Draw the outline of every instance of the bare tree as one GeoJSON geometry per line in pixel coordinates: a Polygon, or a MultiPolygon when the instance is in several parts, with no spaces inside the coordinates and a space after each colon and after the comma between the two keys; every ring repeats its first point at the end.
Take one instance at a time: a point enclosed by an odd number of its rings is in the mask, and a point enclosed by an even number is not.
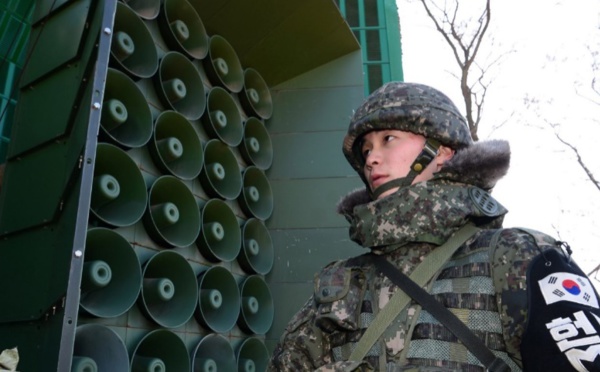
{"type": "Polygon", "coordinates": [[[476,62],[491,20],[491,13],[490,0],[486,0],[485,6],[475,21],[462,19],[459,15],[459,0],[444,1],[442,6],[434,0],[419,0],[423,5],[428,16],[434,23],[437,30],[451,48],[460,71],[459,79],[461,92],[465,102],[465,114],[473,139],[478,140],[478,129],[482,116],[483,108],[490,81],[486,76],[486,72],[491,65],[496,64],[502,56],[498,56],[495,60],[483,66],[476,62]]]}

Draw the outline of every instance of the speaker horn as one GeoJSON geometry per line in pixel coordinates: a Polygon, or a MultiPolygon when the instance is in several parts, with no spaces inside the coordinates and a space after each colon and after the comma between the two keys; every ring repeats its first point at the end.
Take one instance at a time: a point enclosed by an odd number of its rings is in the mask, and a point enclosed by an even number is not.
{"type": "Polygon", "coordinates": [[[132,246],[123,236],[113,230],[102,228],[91,228],[87,232],[82,280],[80,306],[86,312],[94,316],[106,318],[118,316],[128,311],[135,302],[139,294],[142,281],[142,276],[140,263],[132,246]]]}
{"type": "Polygon", "coordinates": [[[182,181],[172,176],[166,175],[158,178],[150,188],[148,202],[148,207],[143,219],[144,226],[149,236],[156,242],[167,247],[182,247],[190,245],[195,241],[198,236],[201,226],[200,221],[200,214],[195,198],[189,188],[182,181]]]}
{"type": "Polygon", "coordinates": [[[77,326],[76,330],[73,353],[73,358],[71,372],[129,372],[129,356],[125,344],[115,332],[106,326],[97,324],[85,324],[77,326]]]}
{"type": "Polygon", "coordinates": [[[204,86],[199,72],[189,59],[187,59],[182,53],[172,51],[165,54],[160,63],[159,70],[154,79],[155,88],[159,98],[164,105],[168,108],[177,111],[190,120],[195,120],[200,118],[205,110],[206,106],[206,98],[204,86]]]}
{"type": "Polygon", "coordinates": [[[259,339],[255,337],[249,337],[242,342],[237,351],[237,357],[238,371],[243,372],[265,371],[266,370],[269,358],[269,353],[263,342],[259,339]]]}
{"type": "Polygon", "coordinates": [[[238,146],[242,140],[244,130],[241,116],[238,108],[232,96],[224,89],[220,87],[213,87],[209,92],[206,111],[202,118],[202,122],[207,133],[212,138],[218,138],[229,146],[238,146]]]}
{"type": "Polygon", "coordinates": [[[157,329],[145,335],[135,348],[131,358],[131,372],[156,372],[179,371],[189,371],[191,367],[190,358],[184,341],[172,331],[164,329],[157,329]]]}
{"type": "Polygon", "coordinates": [[[240,304],[240,294],[237,283],[232,273],[225,268],[220,266],[213,266],[202,273],[199,277],[199,305],[196,312],[196,317],[201,324],[215,332],[220,333],[224,333],[230,331],[236,323],[239,314],[240,304]]]}
{"type": "Polygon", "coordinates": [[[214,372],[218,371],[225,372],[237,372],[237,365],[235,353],[229,341],[224,336],[217,334],[208,334],[199,342],[192,354],[192,372],[214,372]]]}
{"type": "Polygon", "coordinates": [[[140,296],[142,313],[162,327],[175,328],[182,326],[192,317],[198,301],[198,287],[196,275],[188,261],[179,253],[172,251],[160,251],[150,258],[144,266],[142,291],[140,296]]]}
{"type": "Polygon", "coordinates": [[[140,17],[147,20],[151,20],[155,19],[158,15],[160,11],[160,0],[123,0],[124,4],[125,3],[140,17]]]}
{"type": "Polygon", "coordinates": [[[110,225],[120,227],[132,225],[142,217],[146,208],[147,200],[147,193],[144,179],[140,170],[132,158],[124,151],[113,145],[100,142],[97,146],[91,200],[91,208],[92,214],[102,221],[110,225]]]}
{"type": "Polygon", "coordinates": [[[269,88],[260,74],[255,69],[249,68],[244,69],[244,85],[242,91],[239,95],[240,102],[248,116],[252,116],[266,120],[271,117],[273,109],[273,103],[269,88]]]}
{"type": "Polygon", "coordinates": [[[223,200],[217,199],[210,199],[204,206],[202,212],[202,217],[203,225],[202,230],[196,242],[197,246],[204,257],[210,261],[215,262],[222,261],[229,262],[235,259],[239,253],[241,246],[241,231],[236,217],[233,211],[223,200]]]}
{"type": "MultiPolygon", "coordinates": [[[[124,71],[134,78],[148,78],[154,75],[158,68],[158,53],[151,34],[147,27],[134,10],[128,6],[118,2],[117,7],[114,24],[111,47],[111,56],[118,66],[124,71]]],[[[136,3],[149,3],[153,1],[159,4],[160,0],[131,0],[128,5],[132,6],[136,3]]]]}
{"type": "Polygon", "coordinates": [[[216,197],[228,200],[233,200],[237,198],[241,191],[242,185],[242,177],[237,160],[230,147],[216,139],[212,139],[205,144],[204,153],[204,166],[200,174],[200,182],[205,192],[211,197],[216,197]]]}
{"type": "Polygon", "coordinates": [[[245,223],[242,229],[242,248],[238,257],[238,261],[243,270],[250,274],[255,274],[266,275],[271,271],[274,260],[274,251],[271,237],[266,227],[262,221],[255,218],[250,218],[245,223]]]}
{"type": "Polygon", "coordinates": [[[241,308],[240,315],[238,319],[238,324],[242,330],[248,333],[259,334],[265,334],[270,328],[273,321],[274,311],[274,307],[271,293],[265,281],[259,275],[251,275],[244,280],[240,286],[241,300],[241,308]]]}
{"type": "Polygon", "coordinates": [[[250,164],[254,165],[261,170],[265,170],[271,167],[273,159],[273,148],[270,136],[264,124],[258,118],[250,117],[246,122],[244,128],[244,135],[242,143],[239,147],[242,157],[250,164]]]}
{"type": "Polygon", "coordinates": [[[158,22],[162,36],[170,49],[177,50],[199,60],[205,58],[208,53],[208,35],[199,15],[191,4],[186,0],[164,0],[164,10],[159,14],[158,22]]]}
{"type": "Polygon", "coordinates": [[[151,137],[153,128],[151,111],[142,92],[135,83],[125,74],[115,69],[109,68],[105,87],[104,100],[102,107],[101,124],[101,134],[112,142],[124,147],[133,148],[140,147],[146,144],[151,137]]]}
{"type": "Polygon", "coordinates": [[[273,209],[273,194],[268,180],[263,172],[255,166],[248,166],[243,173],[243,190],[238,197],[238,203],[246,215],[255,217],[261,220],[266,220],[271,216],[273,209]]]}
{"type": "Polygon", "coordinates": [[[153,140],[149,148],[150,153],[155,164],[161,171],[170,173],[178,178],[186,180],[190,180],[198,176],[202,168],[203,164],[204,155],[200,138],[190,122],[182,115],[173,111],[163,111],[156,120],[153,140]]]}
{"type": "Polygon", "coordinates": [[[234,49],[225,38],[219,35],[213,35],[209,40],[209,47],[208,56],[203,59],[205,70],[211,82],[215,85],[220,86],[234,93],[239,93],[242,89],[244,82],[244,76],[242,67],[239,59],[234,49]]]}

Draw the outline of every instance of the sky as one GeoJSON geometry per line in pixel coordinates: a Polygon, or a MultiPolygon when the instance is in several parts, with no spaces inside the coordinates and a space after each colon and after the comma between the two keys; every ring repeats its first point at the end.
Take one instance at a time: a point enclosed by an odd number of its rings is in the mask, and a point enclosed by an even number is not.
{"type": "MultiPolygon", "coordinates": [[[[596,0],[503,0],[491,2],[492,18],[488,34],[494,41],[479,53],[490,61],[502,54],[502,60],[489,71],[494,80],[489,88],[479,133],[480,140],[501,139],[509,141],[511,148],[511,167],[508,174],[497,185],[492,194],[510,211],[504,222],[505,227],[525,227],[545,232],[569,244],[574,252],[573,257],[585,273],[589,273],[600,264],[600,192],[585,175],[572,151],[558,141],[548,123],[556,123],[560,136],[576,146],[588,168],[600,180],[600,157],[596,150],[600,145],[600,96],[593,93],[590,88],[591,80],[600,73],[592,70],[594,58],[590,51],[600,51],[600,2],[596,0]],[[539,103],[533,106],[525,104],[525,97],[536,99],[539,103]]],[[[463,102],[456,76],[458,67],[449,47],[426,14],[422,4],[416,0],[397,0],[401,31],[404,75],[405,81],[424,83],[445,92],[462,110],[463,102]]],[[[460,2],[463,7],[481,6],[484,0],[474,2],[460,2]]],[[[477,9],[464,8],[474,14],[477,9]]],[[[600,64],[600,54],[595,60],[600,64]]]]}

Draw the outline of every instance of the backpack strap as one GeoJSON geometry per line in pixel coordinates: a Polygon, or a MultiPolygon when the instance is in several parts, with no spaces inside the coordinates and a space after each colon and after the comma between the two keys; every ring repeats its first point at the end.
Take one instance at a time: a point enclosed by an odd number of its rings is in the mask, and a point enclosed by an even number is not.
{"type": "MultiPolygon", "coordinates": [[[[420,288],[429,282],[435,273],[440,270],[443,265],[453,255],[455,251],[480,229],[471,224],[467,224],[460,229],[441,246],[434,249],[425,258],[413,271],[408,279],[413,281],[420,288]]],[[[349,360],[359,361],[363,359],[388,326],[408,304],[411,298],[406,294],[404,290],[398,290],[393,295],[386,306],[379,312],[356,345],[349,358],[349,360]]],[[[401,274],[401,272],[391,264],[382,256],[372,254],[370,255],[374,262],[380,259],[388,263],[397,272],[401,274]]],[[[394,278],[388,276],[393,282],[394,278]]]]}

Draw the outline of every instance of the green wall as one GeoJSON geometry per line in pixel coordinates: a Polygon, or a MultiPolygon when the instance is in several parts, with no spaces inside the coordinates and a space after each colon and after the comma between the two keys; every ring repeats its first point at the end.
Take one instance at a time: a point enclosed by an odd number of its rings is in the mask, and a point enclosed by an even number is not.
{"type": "Polygon", "coordinates": [[[311,295],[313,275],[328,262],[358,253],[358,247],[348,239],[347,223],[344,218],[336,214],[335,207],[342,196],[362,184],[343,156],[341,146],[352,112],[363,101],[363,92],[360,51],[357,51],[272,88],[275,112],[269,126],[274,146],[274,163],[268,173],[276,202],[272,218],[267,222],[276,248],[275,265],[272,272],[266,277],[273,291],[276,306],[274,326],[267,336],[270,347],[279,338],[287,322],[311,295]]]}

